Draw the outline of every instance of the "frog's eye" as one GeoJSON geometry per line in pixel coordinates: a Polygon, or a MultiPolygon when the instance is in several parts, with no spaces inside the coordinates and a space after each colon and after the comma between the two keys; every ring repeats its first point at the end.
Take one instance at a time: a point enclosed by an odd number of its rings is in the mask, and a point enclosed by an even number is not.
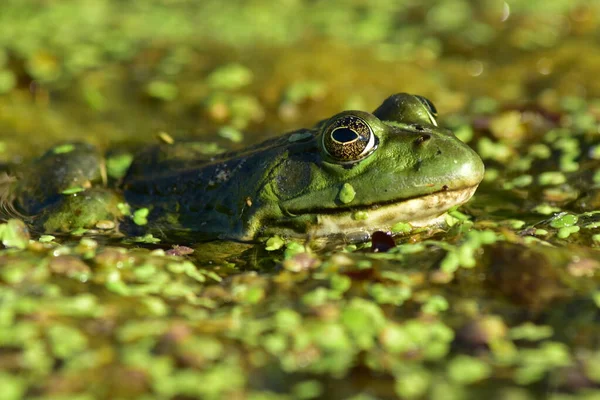
{"type": "Polygon", "coordinates": [[[362,119],[356,116],[350,115],[346,115],[337,119],[326,128],[323,133],[323,148],[331,157],[341,162],[351,162],[360,160],[372,153],[376,146],[376,138],[370,126],[362,119]]]}
{"type": "Polygon", "coordinates": [[[387,98],[373,113],[373,115],[383,121],[389,121],[412,125],[419,124],[424,124],[437,126],[437,110],[431,101],[424,97],[418,95],[414,95],[406,93],[398,93],[387,98]]]}
{"type": "Polygon", "coordinates": [[[427,108],[430,113],[434,118],[437,117],[438,112],[436,108],[430,100],[422,96],[416,95],[414,96],[427,108]]]}

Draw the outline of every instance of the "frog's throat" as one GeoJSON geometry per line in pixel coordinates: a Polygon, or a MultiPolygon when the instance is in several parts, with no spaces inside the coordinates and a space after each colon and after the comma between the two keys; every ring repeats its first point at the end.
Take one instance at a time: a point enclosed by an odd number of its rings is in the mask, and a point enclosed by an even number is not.
{"type": "Polygon", "coordinates": [[[462,189],[442,191],[393,203],[375,205],[368,207],[361,207],[359,211],[367,212],[367,219],[356,219],[355,211],[346,210],[338,213],[330,213],[316,214],[310,227],[305,232],[299,232],[282,225],[277,226],[278,233],[291,237],[323,237],[339,235],[350,236],[358,234],[369,235],[376,231],[391,231],[392,226],[399,222],[409,223],[412,227],[420,227],[434,225],[443,222],[444,214],[449,208],[463,204],[469,200],[476,191],[478,184],[462,189]]]}

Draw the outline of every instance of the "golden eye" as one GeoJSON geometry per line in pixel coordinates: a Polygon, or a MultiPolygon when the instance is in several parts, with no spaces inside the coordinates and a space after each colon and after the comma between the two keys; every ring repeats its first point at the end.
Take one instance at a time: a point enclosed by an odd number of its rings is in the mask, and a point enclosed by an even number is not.
{"type": "Polygon", "coordinates": [[[333,159],[343,162],[349,162],[361,160],[370,154],[375,149],[376,139],[372,130],[368,124],[362,119],[356,116],[350,115],[346,115],[337,119],[328,126],[323,133],[323,148],[333,159]]]}

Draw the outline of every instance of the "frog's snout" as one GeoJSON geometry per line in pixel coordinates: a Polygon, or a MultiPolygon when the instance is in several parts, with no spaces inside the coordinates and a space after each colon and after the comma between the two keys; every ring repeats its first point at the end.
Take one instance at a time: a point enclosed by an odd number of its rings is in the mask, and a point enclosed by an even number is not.
{"type": "Polygon", "coordinates": [[[459,182],[461,182],[463,186],[477,186],[483,180],[485,169],[483,161],[476,152],[466,145],[461,143],[463,148],[462,155],[460,158],[454,160],[455,166],[455,170],[454,174],[459,182]]]}
{"type": "MultiPolygon", "coordinates": [[[[444,181],[443,183],[448,186],[449,190],[457,190],[469,187],[477,186],[483,179],[485,168],[482,160],[478,154],[467,145],[455,137],[436,137],[421,143],[421,147],[430,155],[432,161],[430,174],[436,174],[444,181]],[[422,146],[426,145],[427,149],[422,146]]],[[[420,137],[415,141],[423,141],[420,137]]]]}

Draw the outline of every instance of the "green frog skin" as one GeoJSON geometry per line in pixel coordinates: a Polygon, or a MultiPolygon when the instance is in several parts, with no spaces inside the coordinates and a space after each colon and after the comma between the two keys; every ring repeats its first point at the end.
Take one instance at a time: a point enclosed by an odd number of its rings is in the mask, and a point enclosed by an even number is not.
{"type": "Polygon", "coordinates": [[[202,156],[192,143],[163,144],[148,148],[136,156],[122,183],[123,194],[132,209],[148,208],[147,225],[137,226],[127,219],[121,225],[122,230],[130,234],[148,233],[172,241],[196,242],[223,239],[249,241],[277,234],[289,237],[318,237],[343,236],[365,240],[375,231],[389,231],[395,223],[404,222],[419,227],[438,223],[447,209],[468,202],[483,177],[484,167],[480,157],[449,130],[438,127],[435,107],[424,97],[401,93],[390,97],[372,113],[361,111],[344,111],[320,122],[313,129],[300,129],[238,152],[231,152],[213,157],[202,156]]]}

